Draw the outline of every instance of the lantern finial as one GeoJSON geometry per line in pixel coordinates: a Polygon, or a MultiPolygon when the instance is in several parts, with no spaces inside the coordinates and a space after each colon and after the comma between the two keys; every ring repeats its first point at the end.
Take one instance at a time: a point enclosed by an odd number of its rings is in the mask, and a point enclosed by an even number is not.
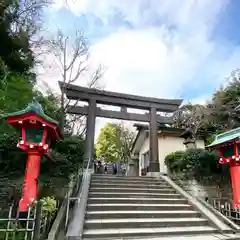
{"type": "Polygon", "coordinates": [[[28,103],[28,108],[29,108],[33,111],[39,114],[39,115],[43,115],[44,113],[42,106],[38,101],[37,102],[35,98],[29,105],[28,103]]]}

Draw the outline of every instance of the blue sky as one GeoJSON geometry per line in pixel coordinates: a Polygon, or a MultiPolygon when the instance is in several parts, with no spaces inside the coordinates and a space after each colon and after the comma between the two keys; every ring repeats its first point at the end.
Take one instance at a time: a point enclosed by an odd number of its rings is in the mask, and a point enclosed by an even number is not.
{"type": "Polygon", "coordinates": [[[236,0],[133,0],[67,0],[56,0],[56,4],[52,8],[47,10],[45,16],[45,25],[50,32],[54,32],[58,27],[71,36],[76,29],[83,29],[91,44],[92,68],[101,63],[108,69],[101,82],[105,89],[115,91],[157,97],[182,98],[187,101],[202,102],[209,98],[216,88],[225,83],[232,70],[240,67],[240,32],[238,26],[240,22],[240,17],[238,12],[240,8],[240,1],[236,0]]]}

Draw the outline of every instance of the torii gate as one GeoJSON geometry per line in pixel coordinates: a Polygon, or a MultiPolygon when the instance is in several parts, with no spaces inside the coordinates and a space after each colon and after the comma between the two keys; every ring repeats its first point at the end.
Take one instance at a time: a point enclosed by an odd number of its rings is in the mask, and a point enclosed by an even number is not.
{"type": "Polygon", "coordinates": [[[148,175],[153,176],[161,171],[159,167],[158,144],[157,123],[170,123],[172,122],[171,118],[158,115],[157,112],[171,113],[176,111],[182,103],[183,99],[162,99],[132,95],[114,92],[105,91],[92,88],[81,87],[73,84],[64,84],[63,82],[59,82],[61,90],[65,93],[67,98],[71,100],[77,100],[87,102],[89,106],[73,106],[68,109],[68,113],[73,114],[87,115],[86,149],[85,154],[85,158],[88,159],[93,157],[94,145],[95,123],[96,117],[111,118],[125,120],[145,122],[149,122],[150,136],[150,158],[148,175]],[[121,107],[121,111],[117,111],[105,110],[97,107],[97,104],[102,104],[104,105],[121,107]],[[128,113],[127,108],[146,110],[150,112],[146,114],[128,113]]]}

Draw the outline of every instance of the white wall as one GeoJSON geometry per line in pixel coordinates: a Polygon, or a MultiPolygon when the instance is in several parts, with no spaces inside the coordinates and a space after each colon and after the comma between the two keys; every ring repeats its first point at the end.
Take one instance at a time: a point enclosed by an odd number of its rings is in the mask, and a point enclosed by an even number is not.
{"type": "Polygon", "coordinates": [[[200,148],[205,148],[204,140],[197,140],[196,143],[197,146],[195,147],[200,148]]]}
{"type": "Polygon", "coordinates": [[[149,138],[145,138],[145,139],[140,149],[139,154],[139,176],[141,176],[141,170],[143,167],[143,154],[145,154],[149,149],[149,143],[150,145],[149,140],[149,138]]]}
{"type": "MultiPolygon", "coordinates": [[[[185,139],[178,137],[159,137],[158,142],[159,154],[159,158],[160,172],[165,173],[167,173],[167,168],[164,162],[166,156],[171,153],[177,151],[183,151],[186,149],[184,143],[183,145],[183,140],[185,139]]],[[[143,154],[147,152],[149,149],[149,138],[146,138],[140,150],[139,155],[139,176],[141,172],[141,159],[143,158],[143,154]]],[[[196,142],[197,148],[205,148],[204,141],[202,140],[197,140],[196,142]]]]}
{"type": "Polygon", "coordinates": [[[140,149],[139,154],[143,154],[147,152],[149,149],[150,146],[149,143],[150,145],[149,140],[149,136],[147,139],[146,137],[140,149]]]}
{"type": "Polygon", "coordinates": [[[167,173],[167,168],[164,162],[166,156],[171,153],[177,151],[183,151],[185,150],[185,146],[183,143],[183,139],[178,137],[159,137],[158,142],[159,152],[159,156],[160,172],[167,173]]]}

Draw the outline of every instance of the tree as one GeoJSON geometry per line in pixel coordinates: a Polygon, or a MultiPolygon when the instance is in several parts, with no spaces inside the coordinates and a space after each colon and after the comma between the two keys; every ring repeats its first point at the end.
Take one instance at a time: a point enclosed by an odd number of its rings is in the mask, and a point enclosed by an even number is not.
{"type": "MultiPolygon", "coordinates": [[[[36,47],[42,47],[42,39],[37,36],[40,29],[41,21],[40,14],[47,1],[41,0],[0,0],[0,35],[1,39],[0,54],[0,150],[0,186],[0,203],[4,196],[8,195],[8,189],[9,183],[13,186],[13,181],[17,179],[18,183],[16,185],[20,193],[20,183],[18,178],[23,176],[25,167],[26,157],[26,153],[16,147],[19,136],[19,132],[12,128],[2,116],[3,114],[19,110],[25,108],[30,101],[37,100],[42,104],[46,114],[57,120],[60,120],[60,100],[56,95],[49,91],[45,94],[39,91],[35,85],[35,76],[32,69],[36,66],[36,47]],[[1,192],[7,193],[5,195],[1,192]]],[[[53,145],[51,154],[53,161],[48,161],[43,157],[41,164],[40,186],[46,179],[53,183],[54,179],[69,180],[69,176],[77,171],[83,158],[84,140],[78,136],[65,136],[64,140],[58,142],[53,145]]]]}
{"type": "Polygon", "coordinates": [[[40,17],[41,11],[45,5],[46,6],[48,2],[44,0],[17,0],[19,1],[11,0],[1,0],[0,3],[0,39],[1,37],[0,55],[2,59],[7,65],[10,71],[16,72],[20,74],[30,74],[33,78],[33,74],[32,70],[34,65],[35,60],[33,50],[38,46],[40,47],[39,41],[42,39],[36,36],[38,32],[40,24],[40,17]]]}
{"type": "MultiPolygon", "coordinates": [[[[15,146],[19,137],[18,132],[7,123],[6,119],[2,118],[2,114],[13,112],[25,108],[29,102],[30,102],[34,99],[38,100],[42,105],[46,114],[57,120],[59,119],[60,107],[58,99],[53,95],[44,96],[42,93],[33,88],[33,84],[26,81],[24,77],[15,74],[7,71],[2,80],[0,77],[0,141],[0,176],[17,177],[22,176],[24,172],[26,158],[26,154],[15,146]]],[[[51,153],[53,161],[53,163],[43,158],[41,165],[41,178],[44,182],[47,179],[56,177],[67,178],[76,171],[83,159],[84,141],[80,136],[71,136],[67,135],[63,140],[56,143],[52,146],[53,150],[51,153]]]]}
{"type": "Polygon", "coordinates": [[[123,124],[119,124],[118,126],[117,124],[117,136],[116,138],[118,142],[119,140],[119,146],[118,144],[120,151],[120,159],[124,161],[127,161],[131,156],[131,151],[135,137],[135,134],[132,132],[127,128],[125,128],[123,124]]]}
{"type": "Polygon", "coordinates": [[[96,153],[97,157],[103,156],[104,157],[106,162],[115,162],[120,160],[122,161],[126,161],[130,157],[132,144],[133,144],[134,137],[134,133],[130,132],[127,128],[124,128],[124,126],[119,124],[107,123],[104,128],[102,128],[99,136],[97,140],[96,149],[96,153]]]}
{"type": "Polygon", "coordinates": [[[204,130],[207,125],[207,117],[208,113],[206,108],[204,105],[196,104],[194,105],[190,103],[188,103],[179,108],[179,110],[175,112],[173,117],[174,121],[174,126],[180,128],[182,128],[190,130],[193,134],[193,139],[197,140],[196,139],[197,133],[204,130]]]}
{"type": "Polygon", "coordinates": [[[213,95],[211,100],[205,105],[196,104],[194,105],[190,103],[183,106],[174,114],[174,126],[179,127],[187,128],[192,130],[195,136],[199,132],[205,136],[208,143],[210,143],[213,139],[213,134],[218,134],[223,132],[240,126],[240,106],[239,108],[240,100],[240,70],[236,69],[238,70],[233,71],[228,81],[228,84],[224,87],[220,87],[213,95]]]}
{"type": "MultiPolygon", "coordinates": [[[[61,75],[61,79],[59,79],[63,84],[61,91],[61,95],[60,99],[61,105],[61,110],[60,123],[61,129],[63,132],[66,121],[67,110],[70,106],[70,104],[75,107],[78,103],[78,101],[73,102],[65,98],[65,91],[66,85],[74,83],[81,78],[83,79],[86,72],[89,71],[88,61],[89,55],[89,45],[82,31],[76,31],[74,38],[66,37],[63,32],[59,30],[56,35],[54,39],[49,42],[49,52],[54,56],[53,65],[55,70],[59,71],[61,75]]],[[[91,79],[87,82],[88,87],[94,87],[102,76],[104,72],[103,66],[99,66],[92,74],[91,79]]],[[[69,131],[71,132],[80,130],[79,127],[75,127],[77,122],[82,127],[82,116],[68,116],[68,122],[71,126],[69,131]]]]}
{"type": "Polygon", "coordinates": [[[207,108],[208,108],[210,113],[209,115],[209,119],[216,129],[221,130],[229,130],[240,126],[240,115],[239,108],[236,108],[239,106],[240,102],[240,70],[238,69],[234,71],[233,71],[229,79],[228,84],[224,87],[220,87],[213,96],[211,101],[208,103],[207,108]]]}

